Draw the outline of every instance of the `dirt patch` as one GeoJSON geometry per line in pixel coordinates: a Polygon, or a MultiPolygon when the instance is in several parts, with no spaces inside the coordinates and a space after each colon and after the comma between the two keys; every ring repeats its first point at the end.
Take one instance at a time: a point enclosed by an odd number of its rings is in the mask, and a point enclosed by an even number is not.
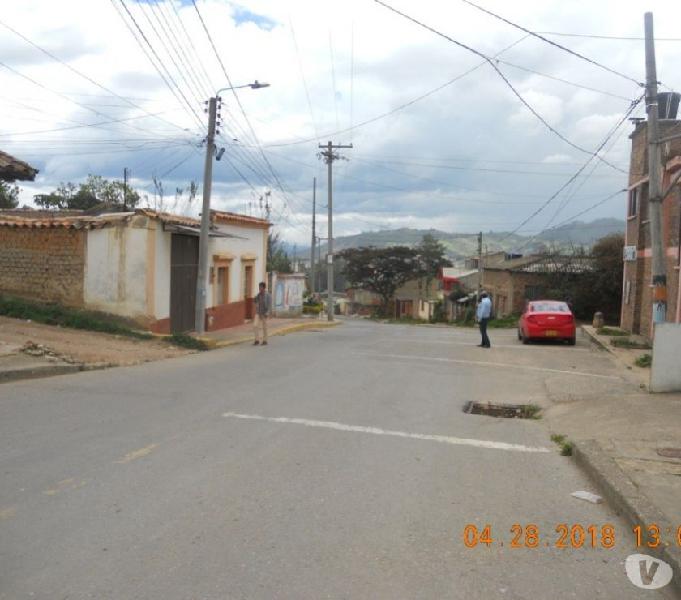
{"type": "Polygon", "coordinates": [[[35,346],[44,346],[55,354],[66,358],[71,362],[87,364],[131,365],[189,354],[195,351],[173,346],[162,340],[137,340],[121,336],[64,328],[0,316],[0,340],[7,345],[25,347],[29,341],[35,346]]]}

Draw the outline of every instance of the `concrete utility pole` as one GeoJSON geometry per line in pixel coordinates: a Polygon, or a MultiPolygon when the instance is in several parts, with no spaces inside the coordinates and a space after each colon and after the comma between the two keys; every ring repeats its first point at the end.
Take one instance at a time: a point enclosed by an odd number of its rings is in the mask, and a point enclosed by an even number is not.
{"type": "Polygon", "coordinates": [[[315,230],[316,226],[316,176],[313,179],[313,194],[312,227],[312,231],[310,255],[311,259],[310,268],[310,290],[313,295],[315,292],[315,254],[316,232],[315,230]]]}
{"type": "Polygon", "coordinates": [[[205,330],[205,315],[207,288],[208,247],[210,219],[210,203],[212,184],[212,174],[217,108],[217,97],[211,97],[209,101],[208,113],[209,115],[204,172],[203,193],[201,220],[201,227],[199,243],[199,259],[196,286],[195,313],[195,329],[197,334],[203,334],[205,330]]]}
{"type": "Polygon", "coordinates": [[[342,158],[339,154],[334,152],[335,149],[353,148],[353,144],[347,145],[335,145],[329,140],[326,145],[319,144],[319,148],[324,149],[320,154],[325,160],[328,166],[327,184],[328,196],[328,230],[327,253],[327,317],[328,321],[333,321],[333,293],[334,281],[333,258],[332,206],[332,167],[333,161],[342,158]]]}
{"type": "Polygon", "coordinates": [[[481,290],[482,292],[483,274],[483,235],[481,231],[478,235],[478,301],[479,301],[481,290]]]}
{"type": "Polygon", "coordinates": [[[648,153],[649,199],[652,257],[653,307],[653,323],[662,323],[666,321],[666,313],[667,297],[666,255],[664,246],[662,222],[662,203],[664,198],[661,193],[662,182],[661,159],[658,124],[658,96],[653,24],[653,15],[650,11],[644,14],[645,38],[646,96],[648,153]]]}

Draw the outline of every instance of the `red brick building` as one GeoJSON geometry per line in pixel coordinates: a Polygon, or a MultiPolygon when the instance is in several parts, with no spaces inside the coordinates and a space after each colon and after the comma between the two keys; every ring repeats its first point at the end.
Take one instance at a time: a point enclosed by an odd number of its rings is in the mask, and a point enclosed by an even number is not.
{"type": "MultiPolygon", "coordinates": [[[[653,330],[652,259],[648,190],[648,154],[646,122],[639,122],[630,137],[632,143],[627,204],[627,223],[625,235],[625,253],[621,325],[625,330],[651,338],[653,330]]],[[[679,272],[681,261],[681,187],[677,184],[664,199],[662,207],[663,239],[667,264],[667,322],[681,322],[681,288],[679,284],[679,272]]],[[[663,190],[668,187],[672,179],[681,168],[681,136],[662,143],[663,190]]],[[[673,119],[663,119],[659,121],[660,138],[664,139],[681,134],[681,121],[673,119]]]]}

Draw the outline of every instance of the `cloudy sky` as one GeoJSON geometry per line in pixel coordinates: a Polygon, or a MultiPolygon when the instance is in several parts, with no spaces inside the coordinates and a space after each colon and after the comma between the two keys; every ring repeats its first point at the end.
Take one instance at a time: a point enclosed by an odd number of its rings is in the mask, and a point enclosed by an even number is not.
{"type": "MultiPolygon", "coordinates": [[[[479,5],[599,63],[592,64],[476,9],[462,0],[391,0],[386,3],[452,39],[445,39],[372,0],[195,0],[78,0],[5,2],[0,17],[0,148],[40,168],[36,182],[22,184],[22,202],[30,204],[34,194],[51,191],[62,181],[82,182],[89,173],[117,179],[129,167],[133,185],[150,205],[161,202],[152,178],[163,182],[165,208],[196,214],[200,200],[189,206],[185,194],[176,202],[175,190],[203,180],[205,122],[204,101],[220,88],[260,80],[271,86],[260,90],[223,91],[219,145],[226,148],[224,158],[214,164],[213,207],[261,215],[261,198],[270,190],[271,216],[285,240],[309,245],[313,178],[317,178],[318,210],[326,211],[326,166],[318,159],[318,142],[354,144],[334,166],[334,234],[400,227],[434,228],[462,232],[490,230],[532,233],[564,222],[583,211],[582,220],[623,215],[624,195],[614,193],[626,186],[631,123],[618,124],[643,91],[636,83],[644,80],[643,13],[654,10],[660,90],[681,89],[681,3],[610,0],[479,0],[479,5]],[[495,60],[498,71],[455,41],[495,60]],[[590,154],[602,145],[599,161],[590,154]]],[[[645,113],[641,103],[631,116],[645,113]]]]}

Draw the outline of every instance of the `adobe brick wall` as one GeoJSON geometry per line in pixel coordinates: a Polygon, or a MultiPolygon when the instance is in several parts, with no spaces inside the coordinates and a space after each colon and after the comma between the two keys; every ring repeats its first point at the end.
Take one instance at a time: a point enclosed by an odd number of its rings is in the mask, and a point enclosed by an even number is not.
{"type": "Polygon", "coordinates": [[[483,277],[483,288],[493,296],[495,314],[500,317],[515,313],[521,313],[524,309],[526,301],[525,286],[538,286],[545,285],[545,277],[539,273],[510,272],[512,271],[485,269],[483,277]],[[503,306],[499,306],[499,300],[504,298],[503,306]]]}
{"type": "Polygon", "coordinates": [[[39,301],[57,302],[71,306],[83,306],[83,299],[86,234],[84,230],[59,229],[55,228],[39,229],[0,227],[0,292],[39,301]]]}

